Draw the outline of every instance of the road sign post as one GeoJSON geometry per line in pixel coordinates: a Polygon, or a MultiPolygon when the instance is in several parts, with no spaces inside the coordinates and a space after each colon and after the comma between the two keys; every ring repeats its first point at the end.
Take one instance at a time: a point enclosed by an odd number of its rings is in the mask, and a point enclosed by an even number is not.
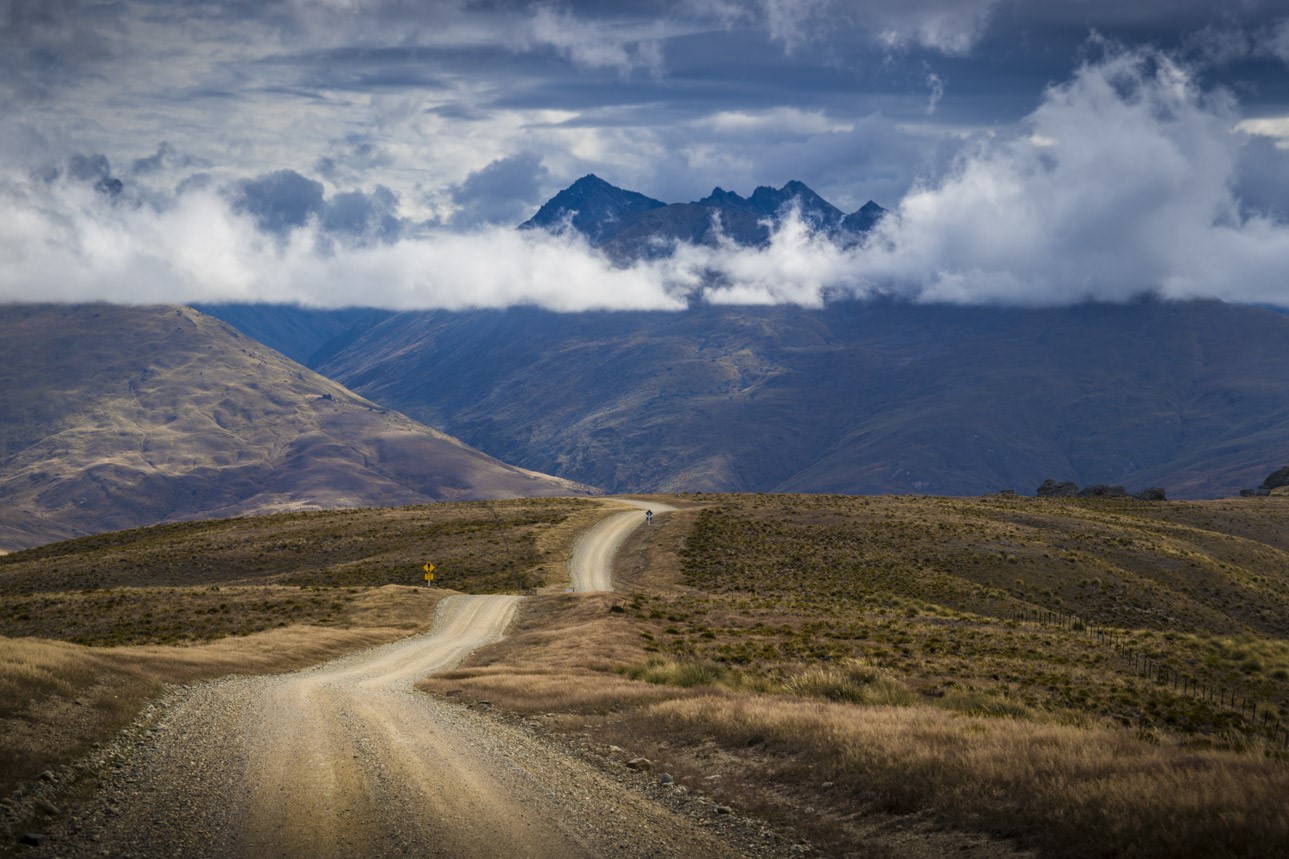
{"type": "Polygon", "coordinates": [[[424,573],[424,577],[427,587],[430,587],[434,579],[434,571],[437,567],[433,564],[428,562],[423,567],[424,573]]]}

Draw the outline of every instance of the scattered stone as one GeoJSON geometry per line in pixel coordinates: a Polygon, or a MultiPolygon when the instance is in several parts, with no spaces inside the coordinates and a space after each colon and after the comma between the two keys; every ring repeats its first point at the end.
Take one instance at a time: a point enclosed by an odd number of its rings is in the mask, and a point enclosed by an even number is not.
{"type": "Polygon", "coordinates": [[[49,783],[55,781],[55,774],[50,770],[44,770],[38,777],[40,781],[49,783]]]}
{"type": "Polygon", "coordinates": [[[821,784],[821,788],[825,789],[829,789],[835,786],[835,783],[831,781],[826,781],[821,784]]]}
{"type": "Polygon", "coordinates": [[[610,745],[608,749],[610,754],[624,754],[625,750],[618,746],[614,745],[610,745]]]}
{"type": "Polygon", "coordinates": [[[714,775],[709,775],[704,778],[705,781],[716,781],[721,779],[721,776],[718,774],[712,774],[714,775]]]}
{"type": "Polygon", "coordinates": [[[664,772],[658,776],[658,783],[662,785],[674,785],[674,779],[672,775],[664,772]]]}
{"type": "Polygon", "coordinates": [[[1068,497],[1074,497],[1079,493],[1079,488],[1077,484],[1072,482],[1057,482],[1049,477],[1037,488],[1036,493],[1038,497],[1043,498],[1068,497]]]}
{"type": "Polygon", "coordinates": [[[1269,474],[1258,488],[1261,494],[1270,494],[1271,491],[1281,487],[1289,486],[1289,466],[1285,466],[1269,474]]]}
{"type": "Polygon", "coordinates": [[[633,758],[627,762],[627,767],[634,770],[646,770],[652,767],[652,763],[649,759],[641,757],[633,758]]]}
{"type": "Polygon", "coordinates": [[[689,794],[689,788],[683,785],[676,785],[674,792],[678,795],[683,796],[689,794]]]}
{"type": "Polygon", "coordinates": [[[60,808],[41,796],[34,801],[35,807],[40,811],[50,816],[59,816],[61,812],[60,808]]]}
{"type": "Polygon", "coordinates": [[[725,805],[718,805],[714,807],[717,814],[732,814],[732,807],[725,805]]]}
{"type": "Polygon", "coordinates": [[[47,835],[36,833],[26,833],[20,838],[20,843],[26,846],[39,847],[43,845],[47,839],[47,835]]]}

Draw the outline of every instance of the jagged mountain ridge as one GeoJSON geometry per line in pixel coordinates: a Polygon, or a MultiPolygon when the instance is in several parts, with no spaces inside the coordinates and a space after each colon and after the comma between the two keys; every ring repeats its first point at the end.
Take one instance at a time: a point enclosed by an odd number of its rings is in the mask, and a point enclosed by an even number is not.
{"type": "MultiPolygon", "coordinates": [[[[584,494],[588,488],[504,464],[442,433],[367,400],[206,315],[186,307],[0,305],[0,544],[0,549],[16,549],[66,537],[168,521],[288,510],[409,504],[443,500],[584,494]]],[[[295,324],[268,326],[282,336],[318,322],[319,317],[295,314],[277,319],[295,324]]]]}
{"type": "Polygon", "coordinates": [[[667,204],[639,193],[626,191],[590,174],[579,179],[544,204],[534,216],[520,225],[520,229],[559,230],[569,225],[612,256],[623,261],[666,253],[674,242],[713,244],[719,235],[743,245],[762,245],[769,241],[772,230],[792,208],[813,229],[846,241],[855,241],[874,226],[887,211],[872,200],[850,215],[841,211],[800,181],[792,180],[779,189],[761,185],[746,198],[716,186],[709,196],[693,202],[667,204]]]}

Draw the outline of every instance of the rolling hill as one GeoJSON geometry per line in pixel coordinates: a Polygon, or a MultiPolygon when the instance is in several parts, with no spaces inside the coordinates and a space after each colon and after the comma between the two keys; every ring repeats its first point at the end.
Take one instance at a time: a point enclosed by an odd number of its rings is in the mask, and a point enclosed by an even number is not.
{"type": "Polygon", "coordinates": [[[0,511],[0,547],[14,549],[65,537],[159,522],[275,511],[419,503],[427,501],[581,494],[589,489],[504,464],[446,435],[371,402],[310,371],[213,318],[184,307],[6,305],[0,308],[0,511]]]}

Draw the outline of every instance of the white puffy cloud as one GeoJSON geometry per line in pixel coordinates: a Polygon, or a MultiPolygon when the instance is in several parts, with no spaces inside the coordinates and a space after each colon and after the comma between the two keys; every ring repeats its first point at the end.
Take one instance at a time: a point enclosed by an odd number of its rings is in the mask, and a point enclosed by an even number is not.
{"type": "Polygon", "coordinates": [[[530,304],[569,311],[603,308],[676,309],[684,303],[652,268],[617,269],[573,234],[558,236],[509,228],[488,228],[465,233],[430,232],[385,243],[334,245],[321,239],[324,226],[317,218],[283,236],[261,232],[251,213],[238,213],[225,195],[211,188],[194,188],[161,208],[117,202],[82,181],[62,180],[53,183],[10,177],[0,183],[0,200],[9,214],[0,226],[0,301],[112,301],[126,303],[248,301],[295,302],[313,306],[367,305],[401,309],[489,307],[530,304]]]}
{"type": "Polygon", "coordinates": [[[397,308],[460,308],[534,304],[565,311],[599,308],[679,309],[695,295],[712,302],[817,304],[839,295],[895,294],[927,302],[1057,305],[1088,300],[1127,300],[1146,293],[1178,298],[1205,297],[1289,305],[1289,227],[1273,209],[1241,198],[1250,182],[1289,177],[1289,153],[1238,129],[1237,106],[1229,95],[1202,90],[1185,69],[1158,52],[1108,48],[1104,59],[1081,66],[1068,82],[1048,88],[1037,109],[1010,133],[977,138],[944,175],[916,186],[862,246],[838,245],[788,216],[765,248],[680,246],[664,258],[619,268],[577,237],[487,226],[460,232],[420,229],[363,244],[322,241],[328,225],[312,208],[275,235],[267,234],[214,183],[192,183],[164,203],[144,203],[94,190],[93,183],[70,171],[55,182],[12,173],[0,180],[0,300],[291,301],[320,306],[359,304],[397,308]]]}

